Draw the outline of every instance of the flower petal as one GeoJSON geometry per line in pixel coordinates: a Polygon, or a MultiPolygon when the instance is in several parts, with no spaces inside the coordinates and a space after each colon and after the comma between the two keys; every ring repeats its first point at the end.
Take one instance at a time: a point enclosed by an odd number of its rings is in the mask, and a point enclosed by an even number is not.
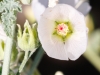
{"type": "Polygon", "coordinates": [[[44,18],[43,16],[40,20],[41,20],[39,23],[38,28],[39,38],[43,48],[46,52],[48,56],[58,59],[63,60],[68,60],[68,57],[66,53],[65,54],[64,46],[63,42],[58,39],[55,37],[53,37],[52,32],[54,25],[54,23],[53,22],[49,20],[44,18]]]}
{"type": "MultiPolygon", "coordinates": [[[[54,12],[54,10],[57,11],[52,13],[55,13],[53,16],[56,14],[58,17],[57,18],[61,19],[61,20],[65,21],[69,20],[70,21],[72,26],[74,29],[74,31],[87,31],[85,30],[86,28],[85,20],[83,15],[84,14],[82,14],[76,10],[72,7],[68,5],[64,4],[59,4],[55,6],[53,10],[54,12]],[[65,8],[67,9],[64,9],[65,8]],[[59,10],[60,10],[60,11],[59,12],[59,10]]],[[[57,21],[56,16],[54,19],[56,19],[57,21]]]]}
{"type": "Polygon", "coordinates": [[[86,50],[87,44],[87,36],[86,32],[79,32],[75,33],[67,40],[65,44],[65,48],[66,50],[64,51],[68,52],[68,56],[70,60],[75,60],[79,58],[81,54],[82,55],[86,50]]]}
{"type": "Polygon", "coordinates": [[[68,20],[69,13],[70,13],[67,7],[66,6],[67,11],[65,11],[64,6],[66,4],[57,4],[56,6],[52,8],[52,6],[50,9],[50,7],[46,9],[42,15],[43,17],[48,19],[52,21],[59,21],[66,20],[64,21],[68,20]],[[62,13],[65,12],[64,14],[62,13]],[[60,11],[59,12],[59,10],[60,10],[60,11]],[[65,15],[65,13],[66,13],[66,14],[65,15]]]}

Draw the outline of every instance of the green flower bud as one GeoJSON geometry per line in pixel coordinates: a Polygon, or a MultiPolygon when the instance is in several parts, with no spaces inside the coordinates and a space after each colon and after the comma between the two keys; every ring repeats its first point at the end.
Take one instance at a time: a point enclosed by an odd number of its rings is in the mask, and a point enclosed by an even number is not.
{"type": "Polygon", "coordinates": [[[20,26],[21,25],[16,24],[18,25],[18,33],[17,37],[18,45],[21,49],[25,51],[28,50],[30,51],[35,49],[37,47],[38,43],[38,39],[36,27],[36,24],[34,24],[31,26],[30,26],[28,21],[26,19],[26,21],[24,25],[24,29],[22,34],[22,30],[20,26]]]}
{"type": "Polygon", "coordinates": [[[4,54],[4,48],[5,44],[3,40],[0,40],[0,60],[3,60],[4,54]]]}
{"type": "Polygon", "coordinates": [[[30,4],[31,2],[31,0],[22,0],[20,1],[24,4],[30,4]]]}

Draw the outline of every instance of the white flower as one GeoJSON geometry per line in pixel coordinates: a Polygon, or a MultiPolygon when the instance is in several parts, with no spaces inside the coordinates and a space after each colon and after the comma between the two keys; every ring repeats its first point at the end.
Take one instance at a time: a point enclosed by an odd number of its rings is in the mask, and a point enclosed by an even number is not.
{"type": "Polygon", "coordinates": [[[43,14],[42,14],[40,19],[38,23],[38,33],[40,41],[42,45],[42,46],[46,52],[49,57],[50,55],[50,57],[62,60],[66,60],[70,59],[71,60],[75,60],[77,59],[85,52],[87,44],[87,28],[85,23],[84,16],[82,14],[72,7],[68,5],[64,4],[58,4],[54,7],[50,8],[50,7],[45,10],[43,14]]]}

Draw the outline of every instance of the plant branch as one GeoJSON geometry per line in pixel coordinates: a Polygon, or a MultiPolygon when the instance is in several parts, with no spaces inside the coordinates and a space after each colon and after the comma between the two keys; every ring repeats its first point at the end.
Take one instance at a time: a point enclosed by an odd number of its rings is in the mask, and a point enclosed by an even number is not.
{"type": "Polygon", "coordinates": [[[37,50],[37,53],[34,59],[31,67],[27,75],[33,75],[33,74],[37,67],[39,63],[42,58],[42,57],[44,54],[43,48],[40,46],[39,50],[37,50]]]}
{"type": "Polygon", "coordinates": [[[29,51],[25,51],[25,55],[23,60],[21,64],[19,69],[19,73],[21,73],[22,72],[25,65],[27,63],[29,51]]]}
{"type": "Polygon", "coordinates": [[[85,2],[89,0],[79,0],[75,6],[76,10],[77,9],[85,2]]]}

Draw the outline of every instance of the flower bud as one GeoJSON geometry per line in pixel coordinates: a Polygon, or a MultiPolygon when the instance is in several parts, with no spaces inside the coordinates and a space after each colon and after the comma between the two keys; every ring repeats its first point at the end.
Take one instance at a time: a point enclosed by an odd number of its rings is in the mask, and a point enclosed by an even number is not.
{"type": "Polygon", "coordinates": [[[36,28],[36,24],[33,24],[32,27],[30,26],[28,21],[26,19],[26,21],[24,25],[24,29],[22,34],[22,30],[19,24],[18,27],[18,33],[17,37],[18,45],[21,49],[25,51],[28,50],[30,51],[36,48],[37,44],[38,44],[38,40],[36,28]]]}

